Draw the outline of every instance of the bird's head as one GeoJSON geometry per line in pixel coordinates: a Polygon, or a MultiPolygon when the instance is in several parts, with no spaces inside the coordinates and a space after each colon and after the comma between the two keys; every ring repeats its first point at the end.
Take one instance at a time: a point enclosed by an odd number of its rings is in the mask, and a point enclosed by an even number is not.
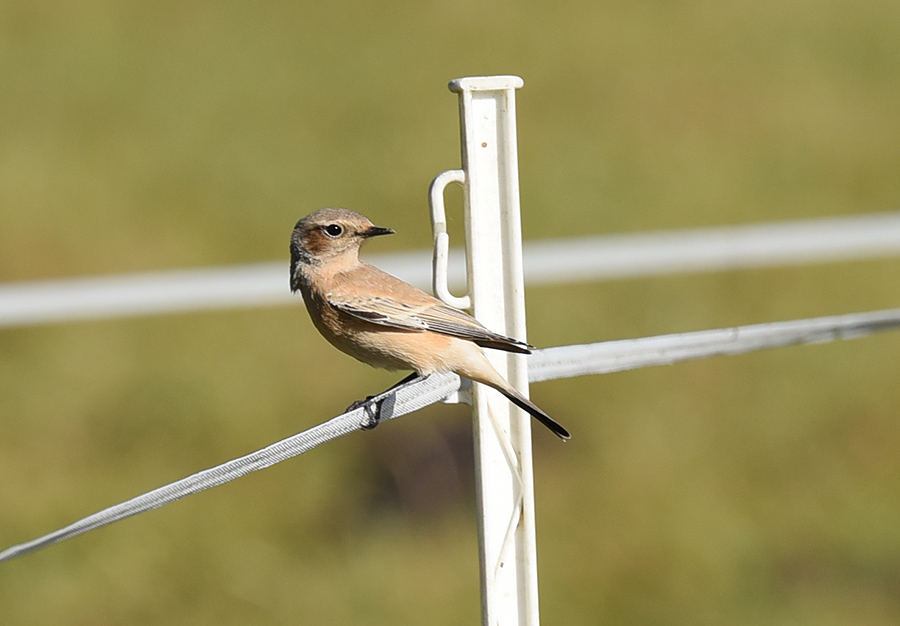
{"type": "Polygon", "coordinates": [[[392,229],[374,226],[371,221],[361,214],[346,209],[326,208],[310,214],[298,221],[293,230],[290,247],[291,253],[291,287],[294,292],[299,288],[299,274],[305,267],[322,265],[328,263],[340,265],[344,263],[355,263],[358,259],[358,251],[362,244],[371,237],[395,233],[392,229]]]}

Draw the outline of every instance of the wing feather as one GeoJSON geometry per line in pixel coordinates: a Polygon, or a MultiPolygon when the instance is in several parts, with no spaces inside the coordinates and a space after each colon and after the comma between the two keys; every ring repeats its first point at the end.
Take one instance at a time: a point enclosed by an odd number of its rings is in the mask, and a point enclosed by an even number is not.
{"type": "Polygon", "coordinates": [[[531,346],[512,338],[490,331],[469,315],[464,312],[449,306],[431,297],[417,306],[410,305],[389,296],[378,296],[369,298],[349,297],[340,297],[335,294],[328,294],[327,299],[330,305],[361,320],[397,329],[416,332],[430,331],[469,340],[484,347],[519,353],[529,353],[531,346]]]}

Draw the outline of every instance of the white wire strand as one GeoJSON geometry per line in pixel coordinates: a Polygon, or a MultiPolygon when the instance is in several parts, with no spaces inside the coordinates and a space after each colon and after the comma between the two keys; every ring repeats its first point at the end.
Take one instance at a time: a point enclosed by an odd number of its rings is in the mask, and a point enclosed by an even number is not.
{"type": "Polygon", "coordinates": [[[743,326],[589,344],[555,347],[537,351],[529,357],[529,380],[534,382],[592,374],[602,374],[653,366],[673,364],[678,362],[715,356],[740,354],[763,349],[855,338],[900,326],[900,309],[877,311],[743,326]]]}
{"type": "MultiPolygon", "coordinates": [[[[308,451],[321,444],[367,426],[371,420],[365,408],[360,407],[342,414],[324,423],[244,456],[192,475],[98,512],[60,529],[31,541],[10,547],[0,553],[0,561],[8,560],[121,520],[165,505],[180,499],[223,484],[255,471],[260,470],[308,451]]],[[[380,420],[385,421],[414,411],[442,399],[460,387],[460,378],[454,374],[435,374],[397,387],[375,397],[373,401],[380,402],[380,420]]]]}
{"type": "MultiPolygon", "coordinates": [[[[900,254],[900,211],[867,215],[689,230],[600,236],[524,243],[524,276],[528,286],[595,280],[632,278],[644,276],[843,260],[868,259],[900,254]]],[[[151,272],[133,274],[0,284],[0,327],[26,326],[79,320],[179,312],[282,305],[295,302],[287,288],[287,263],[261,263],[243,266],[151,272]]],[[[425,290],[431,283],[431,250],[368,256],[373,264],[425,290]]],[[[461,250],[450,250],[448,283],[455,288],[465,285],[465,267],[461,250]]]]}
{"type": "MultiPolygon", "coordinates": [[[[658,336],[636,339],[557,347],[535,351],[529,358],[529,381],[533,382],[591,374],[608,373],[722,355],[736,354],[802,343],[816,343],[855,338],[900,327],[900,309],[887,310],[658,336]]],[[[195,474],[84,518],[65,527],[31,541],[0,551],[0,561],[8,560],[219,485],[301,454],[327,441],[360,429],[370,421],[365,409],[357,408],[322,424],[247,455],[195,474]]],[[[462,381],[454,374],[436,374],[399,386],[375,397],[381,403],[380,420],[388,420],[417,410],[442,399],[459,389],[462,381]]]]}

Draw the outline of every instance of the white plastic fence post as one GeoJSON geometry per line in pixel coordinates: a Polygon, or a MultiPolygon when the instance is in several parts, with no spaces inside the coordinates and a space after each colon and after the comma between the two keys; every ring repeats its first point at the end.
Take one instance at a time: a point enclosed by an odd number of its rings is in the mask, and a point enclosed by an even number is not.
{"type": "MultiPolygon", "coordinates": [[[[448,172],[434,180],[431,202],[444,191],[442,186],[450,182],[463,183],[469,294],[473,315],[491,330],[525,340],[525,319],[515,113],[515,90],[524,84],[519,76],[466,77],[452,81],[448,87],[460,96],[463,171],[448,172]]],[[[527,414],[517,408],[495,390],[475,384],[473,392],[480,561],[482,569],[482,624],[535,626],[539,623],[530,422],[527,414]]],[[[527,395],[528,376],[525,356],[487,350],[494,366],[518,389],[527,395]]],[[[436,267],[447,267],[439,259],[441,246],[446,247],[446,235],[440,236],[442,214],[435,221],[436,267]]]]}

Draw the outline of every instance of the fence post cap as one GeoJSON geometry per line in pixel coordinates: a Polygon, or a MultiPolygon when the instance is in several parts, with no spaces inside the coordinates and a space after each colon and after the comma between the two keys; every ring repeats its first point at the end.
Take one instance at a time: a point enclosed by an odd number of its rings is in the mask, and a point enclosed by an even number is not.
{"type": "Polygon", "coordinates": [[[524,83],[523,78],[512,75],[500,75],[496,76],[464,77],[452,80],[448,86],[450,91],[456,93],[460,93],[464,91],[484,91],[514,89],[518,89],[522,87],[524,83]]]}

